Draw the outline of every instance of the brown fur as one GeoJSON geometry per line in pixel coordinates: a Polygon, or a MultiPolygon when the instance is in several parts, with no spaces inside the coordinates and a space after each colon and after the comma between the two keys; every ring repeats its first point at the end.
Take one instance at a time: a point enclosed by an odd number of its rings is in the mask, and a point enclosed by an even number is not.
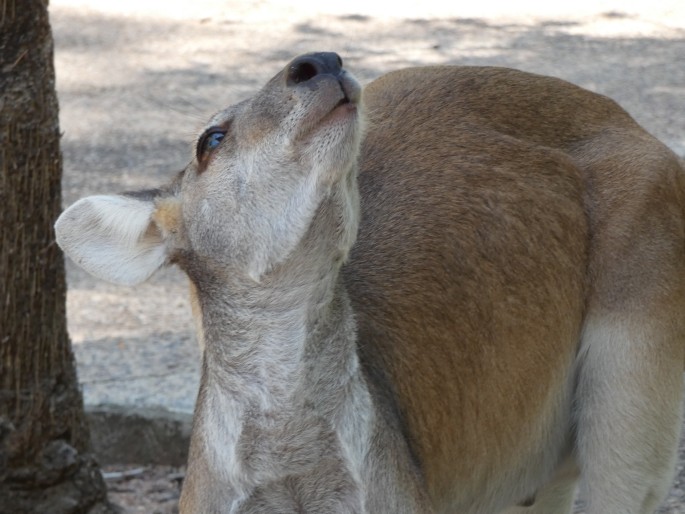
{"type": "Polygon", "coordinates": [[[182,229],[182,205],[176,197],[162,197],[156,201],[156,208],[153,215],[153,220],[160,229],[166,233],[175,235],[181,233],[182,229]]]}
{"type": "MultiPolygon", "coordinates": [[[[404,70],[384,76],[367,87],[365,99],[370,118],[369,132],[362,150],[360,181],[363,214],[358,240],[344,274],[359,323],[360,352],[368,366],[385,368],[432,497],[440,504],[468,505],[472,495],[503,474],[522,474],[544,460],[542,455],[557,435],[549,433],[549,426],[564,426],[569,446],[573,366],[586,313],[657,311],[672,320],[682,319],[684,310],[683,173],[672,153],[642,130],[612,101],[556,79],[501,69],[444,67],[404,70]]],[[[681,330],[670,346],[657,349],[683,359],[683,335],[681,330]]],[[[559,460],[566,449],[558,447],[559,460]]]]}

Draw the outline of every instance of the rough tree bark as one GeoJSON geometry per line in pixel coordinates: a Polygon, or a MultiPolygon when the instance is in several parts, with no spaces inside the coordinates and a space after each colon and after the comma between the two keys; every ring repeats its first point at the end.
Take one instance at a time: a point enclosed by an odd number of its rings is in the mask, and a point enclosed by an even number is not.
{"type": "Polygon", "coordinates": [[[66,329],[64,268],[62,257],[55,243],[52,226],[61,206],[61,156],[59,146],[58,106],[55,89],[52,40],[47,11],[47,0],[0,0],[0,514],[75,514],[112,511],[106,500],[106,489],[97,464],[89,453],[89,436],[76,377],[74,361],[66,329]]]}

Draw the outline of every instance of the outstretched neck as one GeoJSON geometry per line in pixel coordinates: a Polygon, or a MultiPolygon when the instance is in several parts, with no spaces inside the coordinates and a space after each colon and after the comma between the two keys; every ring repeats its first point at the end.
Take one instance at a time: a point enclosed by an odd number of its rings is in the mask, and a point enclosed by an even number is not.
{"type": "MultiPolygon", "coordinates": [[[[338,501],[354,506],[353,510],[362,511],[364,499],[362,478],[365,456],[370,445],[374,416],[371,398],[360,369],[356,350],[354,316],[341,280],[337,277],[329,283],[319,282],[300,303],[291,303],[287,309],[282,302],[264,303],[265,297],[257,294],[249,306],[224,305],[226,310],[216,309],[219,305],[213,298],[209,309],[203,307],[203,322],[205,337],[204,371],[196,411],[191,454],[190,462],[210,467],[212,472],[202,475],[215,477],[222,482],[212,490],[226,492],[217,504],[255,500],[263,485],[300,478],[304,484],[318,474],[324,474],[338,480],[340,487],[334,491],[338,501]]],[[[200,485],[186,484],[187,489],[200,485]]]]}
{"type": "Polygon", "coordinates": [[[205,343],[205,368],[209,379],[223,390],[240,392],[235,399],[244,403],[252,412],[283,407],[300,397],[324,394],[328,386],[334,389],[339,381],[347,378],[358,369],[355,340],[356,334],[352,310],[340,278],[335,277],[297,288],[254,290],[239,303],[233,297],[225,303],[213,298],[202,303],[202,320],[205,343]],[[335,379],[326,384],[321,375],[335,379]]]}
{"type": "MultiPolygon", "coordinates": [[[[325,394],[329,387],[333,389],[358,370],[354,316],[341,278],[340,269],[355,239],[359,214],[358,197],[354,175],[350,175],[346,180],[335,185],[326,199],[314,210],[306,233],[283,262],[277,263],[256,281],[246,275],[221,272],[208,281],[208,270],[202,271],[196,284],[199,297],[205,346],[205,364],[209,380],[215,380],[220,387],[224,380],[235,385],[244,403],[256,402],[266,408],[270,399],[276,405],[284,405],[293,399],[325,394]]],[[[254,411],[259,405],[248,405],[254,411]]]]}

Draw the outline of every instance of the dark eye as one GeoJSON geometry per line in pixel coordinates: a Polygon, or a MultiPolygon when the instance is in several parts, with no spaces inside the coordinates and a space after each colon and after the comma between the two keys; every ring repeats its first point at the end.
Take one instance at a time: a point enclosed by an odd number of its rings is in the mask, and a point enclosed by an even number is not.
{"type": "Polygon", "coordinates": [[[208,154],[218,147],[225,136],[226,130],[219,127],[212,127],[203,133],[201,137],[199,138],[196,150],[197,159],[201,162],[205,159],[208,154]]]}

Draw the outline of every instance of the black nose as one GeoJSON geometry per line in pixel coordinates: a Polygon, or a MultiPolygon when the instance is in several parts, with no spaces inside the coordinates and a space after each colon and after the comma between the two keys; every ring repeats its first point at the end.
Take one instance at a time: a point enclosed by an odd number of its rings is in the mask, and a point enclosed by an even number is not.
{"type": "Polygon", "coordinates": [[[303,55],[296,58],[291,62],[287,69],[287,86],[293,86],[308,81],[320,74],[326,74],[339,75],[342,68],[342,60],[338,54],[331,52],[322,52],[318,53],[312,53],[303,55]]]}

